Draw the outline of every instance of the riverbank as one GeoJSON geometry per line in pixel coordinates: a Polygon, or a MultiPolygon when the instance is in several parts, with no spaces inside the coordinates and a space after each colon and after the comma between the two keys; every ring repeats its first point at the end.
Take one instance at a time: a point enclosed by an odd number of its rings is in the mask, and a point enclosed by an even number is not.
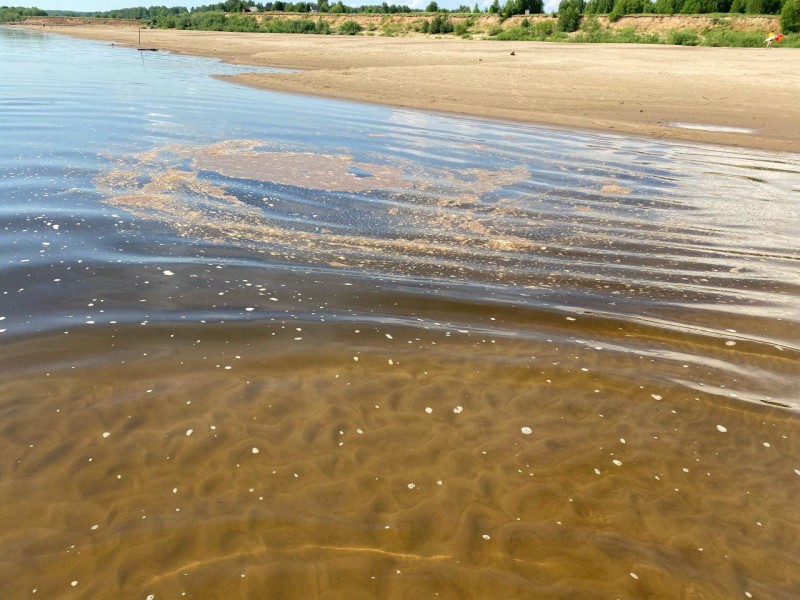
{"type": "MultiPolygon", "coordinates": [[[[551,125],[609,131],[671,139],[800,152],[800,80],[794,75],[800,50],[621,45],[559,44],[448,39],[289,35],[163,30],[142,30],[142,45],[175,52],[219,58],[230,63],[302,69],[296,73],[249,73],[228,77],[232,82],[272,90],[551,125]],[[731,132],[675,127],[675,123],[742,129],[749,132],[731,132]]],[[[137,28],[98,25],[48,27],[47,31],[132,46],[138,45],[137,28]]]]}

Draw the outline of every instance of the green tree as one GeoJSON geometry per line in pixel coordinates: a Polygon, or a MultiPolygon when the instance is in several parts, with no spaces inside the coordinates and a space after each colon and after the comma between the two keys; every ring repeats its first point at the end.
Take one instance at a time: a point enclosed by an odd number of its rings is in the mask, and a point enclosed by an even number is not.
{"type": "Polygon", "coordinates": [[[482,12],[477,2],[476,2],[474,6],[472,11],[474,14],[478,14],[482,12]]]}
{"type": "Polygon", "coordinates": [[[575,32],[579,27],[581,14],[584,9],[584,4],[583,0],[562,0],[559,5],[558,10],[558,16],[557,27],[559,31],[566,32],[575,32]]]}
{"type": "Polygon", "coordinates": [[[507,18],[513,15],[524,14],[527,9],[531,14],[542,13],[543,11],[543,0],[507,0],[507,1],[502,10],[502,15],[507,18]]]}
{"type": "Polygon", "coordinates": [[[500,7],[499,0],[493,0],[493,2],[490,6],[487,12],[491,14],[496,14],[500,13],[501,8],[500,7]]]}
{"type": "Polygon", "coordinates": [[[432,1],[427,5],[426,10],[426,12],[437,12],[439,9],[437,2],[433,1],[432,1]]]}
{"type": "Polygon", "coordinates": [[[678,14],[682,11],[683,5],[683,0],[656,0],[652,10],[657,14],[678,14]]]}
{"type": "Polygon", "coordinates": [[[639,14],[645,12],[645,9],[650,7],[649,0],[616,0],[613,8],[609,15],[609,20],[613,22],[619,19],[621,16],[629,14],[639,14]]]}
{"type": "Polygon", "coordinates": [[[613,10],[614,0],[590,0],[585,6],[584,13],[588,15],[595,14],[608,14],[613,10]]]}
{"type": "Polygon", "coordinates": [[[800,7],[797,0],[786,0],[780,14],[780,20],[782,31],[785,33],[795,33],[800,32],[800,7]]]}

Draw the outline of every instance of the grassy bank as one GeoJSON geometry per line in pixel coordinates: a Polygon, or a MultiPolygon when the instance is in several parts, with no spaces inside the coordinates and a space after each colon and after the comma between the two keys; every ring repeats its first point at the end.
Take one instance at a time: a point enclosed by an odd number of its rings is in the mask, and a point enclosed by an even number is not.
{"type": "MultiPolygon", "coordinates": [[[[432,36],[438,38],[450,38],[587,43],[625,43],[725,47],[764,47],[765,37],[771,32],[780,30],[779,19],[773,16],[695,15],[630,15],[612,21],[605,15],[582,16],[577,31],[567,33],[559,30],[557,17],[544,15],[516,16],[504,19],[498,15],[461,13],[357,14],[262,13],[250,15],[209,11],[156,17],[144,23],[149,28],[212,31],[354,35],[398,37],[415,36],[432,36]]],[[[54,25],[83,25],[90,20],[77,17],[36,17],[35,22],[45,20],[54,25]]],[[[800,34],[787,34],[779,47],[800,47],[800,34]]],[[[139,21],[129,21],[130,26],[138,26],[139,21]]],[[[103,19],[90,19],[96,23],[103,19]]]]}

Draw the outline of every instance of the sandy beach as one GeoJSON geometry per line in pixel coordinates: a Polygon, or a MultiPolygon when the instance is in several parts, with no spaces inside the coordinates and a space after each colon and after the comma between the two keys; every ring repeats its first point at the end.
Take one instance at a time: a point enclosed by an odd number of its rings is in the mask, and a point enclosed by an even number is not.
{"type": "MultiPolygon", "coordinates": [[[[142,30],[142,45],[162,50],[219,58],[230,63],[299,69],[297,73],[249,73],[228,77],[233,82],[265,89],[526,122],[783,151],[800,152],[800,81],[795,72],[800,50],[627,45],[566,44],[445,39],[258,34],[165,30],[142,30]],[[714,131],[676,127],[674,123],[744,129],[748,132],[714,131]]],[[[48,27],[48,31],[136,47],[138,33],[135,28],[98,26],[48,27]]]]}

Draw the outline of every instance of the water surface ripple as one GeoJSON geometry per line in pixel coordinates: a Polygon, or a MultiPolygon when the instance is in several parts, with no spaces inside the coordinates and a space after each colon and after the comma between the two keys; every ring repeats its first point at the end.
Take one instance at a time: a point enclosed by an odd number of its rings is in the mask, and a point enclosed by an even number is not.
{"type": "Polygon", "coordinates": [[[165,53],[151,53],[0,27],[0,495],[0,581],[11,597],[250,597],[796,598],[800,593],[800,523],[792,507],[800,486],[800,156],[543,128],[240,89],[210,76],[249,69],[165,53]]]}

